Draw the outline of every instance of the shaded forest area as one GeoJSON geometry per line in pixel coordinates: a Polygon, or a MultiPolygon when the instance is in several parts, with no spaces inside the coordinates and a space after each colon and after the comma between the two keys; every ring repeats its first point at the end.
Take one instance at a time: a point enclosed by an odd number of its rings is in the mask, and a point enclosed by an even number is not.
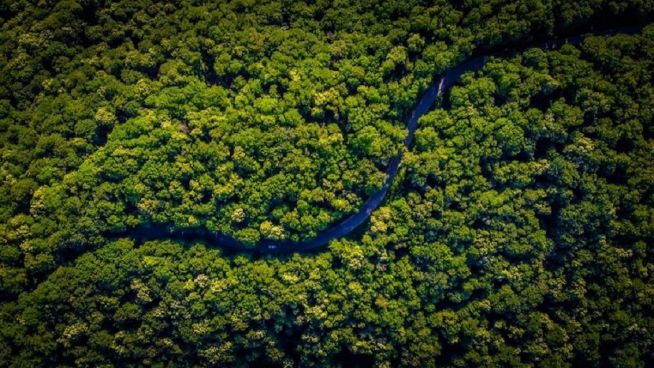
{"type": "Polygon", "coordinates": [[[522,1],[417,1],[197,2],[156,3],[132,1],[1,2],[0,16],[0,366],[402,366],[602,366],[645,367],[654,365],[653,163],[654,159],[654,26],[646,26],[640,34],[587,38],[579,48],[567,45],[553,51],[530,49],[513,57],[492,59],[478,72],[466,74],[421,121],[388,198],[359,231],[316,254],[279,257],[226,256],[217,245],[164,240],[141,243],[131,239],[106,239],[104,234],[151,224],[224,232],[252,245],[261,239],[305,239],[355,211],[383,182],[388,161],[403,148],[406,115],[435,77],[473,53],[607,27],[647,22],[654,10],[648,1],[522,1]]]}

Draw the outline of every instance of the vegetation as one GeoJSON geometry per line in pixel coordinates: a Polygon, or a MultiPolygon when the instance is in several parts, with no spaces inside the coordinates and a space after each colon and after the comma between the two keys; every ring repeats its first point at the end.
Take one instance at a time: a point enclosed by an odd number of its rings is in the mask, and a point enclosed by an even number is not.
{"type": "Polygon", "coordinates": [[[363,228],[318,254],[278,257],[224,254],[219,245],[166,240],[144,242],[110,235],[151,224],[223,232],[255,246],[260,239],[307,239],[357,209],[382,184],[388,160],[402,150],[406,115],[435,77],[476,51],[574,33],[622,18],[647,20],[654,12],[650,2],[577,1],[436,1],[268,2],[238,1],[201,5],[194,1],[151,3],[136,1],[89,1],[0,3],[0,366],[344,366],[606,366],[645,367],[654,365],[654,167],[654,25],[637,34],[587,38],[579,48],[567,45],[556,51],[530,49],[507,59],[492,58],[479,72],[466,74],[422,120],[388,198],[363,228]]]}

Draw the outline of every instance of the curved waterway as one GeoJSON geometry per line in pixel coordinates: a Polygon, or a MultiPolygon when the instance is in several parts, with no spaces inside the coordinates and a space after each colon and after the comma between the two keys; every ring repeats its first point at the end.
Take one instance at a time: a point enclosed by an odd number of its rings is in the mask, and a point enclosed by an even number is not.
{"type": "MultiPolygon", "coordinates": [[[[398,172],[402,157],[401,153],[390,160],[386,173],[386,178],[382,187],[365,201],[357,212],[344,219],[319,233],[316,237],[302,241],[293,241],[285,240],[277,241],[264,239],[253,245],[246,244],[229,235],[201,229],[170,230],[169,226],[162,224],[156,224],[129,229],[123,232],[107,234],[108,237],[129,237],[141,240],[150,240],[176,238],[191,241],[202,241],[234,252],[250,252],[264,254],[280,254],[311,251],[323,247],[333,240],[349,234],[369,218],[372,212],[380,206],[388,192],[398,172]]],[[[419,118],[425,114],[439,97],[461,78],[462,74],[471,71],[476,71],[483,67],[489,58],[511,56],[530,48],[538,48],[546,50],[558,48],[565,44],[579,45],[586,36],[599,36],[620,33],[632,34],[641,31],[643,25],[610,29],[606,31],[568,37],[542,43],[524,46],[510,50],[498,51],[471,57],[437,78],[423,94],[407,120],[407,134],[404,140],[405,149],[409,149],[418,125],[419,118]]]]}

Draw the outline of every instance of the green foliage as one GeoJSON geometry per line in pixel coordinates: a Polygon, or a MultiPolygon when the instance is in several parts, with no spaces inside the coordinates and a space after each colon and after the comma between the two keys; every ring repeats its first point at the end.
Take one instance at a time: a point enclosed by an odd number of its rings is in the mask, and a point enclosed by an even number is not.
{"type": "Polygon", "coordinates": [[[262,239],[307,239],[353,212],[382,185],[389,160],[403,149],[406,116],[435,77],[476,50],[585,30],[589,24],[651,17],[652,4],[641,1],[524,1],[388,1],[304,2],[248,1],[218,2],[69,1],[0,3],[0,362],[0,366],[502,366],[652,366],[654,339],[653,174],[654,150],[654,28],[650,25],[638,36],[589,37],[579,48],[568,45],[556,51],[529,50],[509,59],[493,59],[477,73],[468,73],[442,98],[441,106],[423,117],[387,199],[363,227],[319,253],[275,258],[225,254],[212,244],[189,244],[172,240],[145,242],[108,235],[149,225],[223,232],[254,246],[262,239]]]}

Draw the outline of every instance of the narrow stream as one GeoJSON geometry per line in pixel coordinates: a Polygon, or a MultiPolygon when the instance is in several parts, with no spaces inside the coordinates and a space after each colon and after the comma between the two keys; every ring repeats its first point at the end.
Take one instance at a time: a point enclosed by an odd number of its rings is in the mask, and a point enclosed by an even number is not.
{"type": "MultiPolygon", "coordinates": [[[[327,245],[331,240],[342,237],[350,233],[368,219],[372,212],[380,206],[397,174],[402,159],[401,154],[390,160],[386,175],[386,179],[382,187],[365,201],[358,211],[334,225],[322,231],[314,238],[302,241],[274,241],[265,239],[254,245],[248,245],[226,234],[211,232],[205,229],[170,230],[166,224],[156,224],[134,228],[120,233],[109,233],[106,237],[113,238],[128,237],[143,240],[150,240],[174,238],[192,241],[197,240],[209,243],[231,251],[242,252],[250,252],[264,254],[280,254],[311,251],[327,245]]],[[[539,48],[547,50],[556,49],[567,43],[577,46],[583,42],[585,35],[577,35],[570,37],[557,39],[539,44],[523,46],[518,49],[499,51],[471,57],[437,78],[423,94],[407,120],[407,135],[404,141],[404,146],[409,149],[418,125],[419,118],[425,114],[439,97],[460,79],[461,75],[466,72],[480,70],[490,57],[508,57],[530,48],[539,48]]],[[[599,36],[620,33],[631,34],[638,33],[644,25],[637,25],[611,29],[606,31],[588,34],[588,36],[599,36]]]]}

